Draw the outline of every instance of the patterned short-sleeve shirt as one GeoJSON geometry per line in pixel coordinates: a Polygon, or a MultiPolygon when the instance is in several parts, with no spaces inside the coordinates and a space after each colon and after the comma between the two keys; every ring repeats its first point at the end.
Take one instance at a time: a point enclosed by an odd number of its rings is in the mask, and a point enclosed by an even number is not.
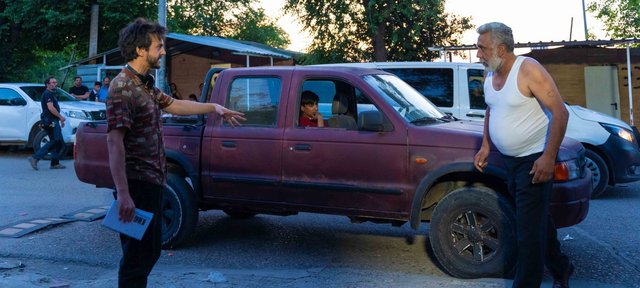
{"type": "Polygon", "coordinates": [[[173,103],[174,99],[155,88],[148,90],[139,78],[125,68],[112,80],[106,103],[107,111],[108,131],[120,128],[126,129],[124,140],[126,167],[126,174],[128,179],[140,180],[154,184],[163,185],[166,179],[166,161],[163,141],[161,111],[173,103]]]}

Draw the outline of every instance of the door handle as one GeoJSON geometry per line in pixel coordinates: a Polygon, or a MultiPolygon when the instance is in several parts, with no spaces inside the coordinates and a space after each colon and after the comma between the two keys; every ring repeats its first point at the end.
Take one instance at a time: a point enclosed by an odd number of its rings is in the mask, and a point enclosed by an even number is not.
{"type": "Polygon", "coordinates": [[[617,103],[612,103],[609,105],[614,106],[614,110],[618,110],[617,105],[617,103]]]}
{"type": "Polygon", "coordinates": [[[228,148],[236,148],[236,143],[233,141],[223,141],[222,144],[223,147],[228,148]]]}
{"type": "Polygon", "coordinates": [[[311,145],[307,144],[296,144],[292,147],[290,147],[290,150],[293,151],[293,150],[300,151],[311,151],[311,145]]]}

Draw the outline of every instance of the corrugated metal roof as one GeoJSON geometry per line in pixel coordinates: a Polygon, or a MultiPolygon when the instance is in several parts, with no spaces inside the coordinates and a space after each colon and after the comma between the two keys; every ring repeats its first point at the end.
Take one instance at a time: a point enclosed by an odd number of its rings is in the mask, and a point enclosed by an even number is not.
{"type": "MultiPolygon", "coordinates": [[[[617,39],[603,40],[569,41],[565,41],[531,42],[523,43],[519,42],[514,44],[514,48],[541,48],[563,46],[590,46],[594,47],[601,46],[609,46],[640,43],[640,39],[634,38],[629,39],[617,39]]],[[[474,44],[467,44],[469,45],[451,46],[439,46],[429,47],[430,50],[435,51],[475,50],[478,47],[474,44]]]]}
{"type": "MultiPolygon", "coordinates": [[[[270,57],[286,59],[292,59],[292,54],[295,53],[288,54],[280,52],[282,49],[273,48],[273,50],[265,48],[267,45],[260,44],[261,47],[251,45],[250,42],[230,39],[222,37],[212,36],[199,36],[174,33],[170,33],[166,35],[168,43],[169,40],[181,41],[212,47],[233,51],[235,54],[242,55],[246,55],[262,57],[270,57]]],[[[115,48],[84,59],[79,60],[60,69],[60,70],[67,69],[72,66],[81,65],[95,59],[98,59],[106,56],[120,58],[120,53],[119,48],[115,48]]],[[[172,49],[168,45],[167,49],[172,49]]]]}
{"type": "Polygon", "coordinates": [[[238,41],[216,36],[204,36],[190,35],[175,33],[167,33],[167,38],[209,46],[233,51],[237,54],[246,55],[251,55],[291,59],[291,55],[289,55],[266,49],[245,44],[238,41]]]}

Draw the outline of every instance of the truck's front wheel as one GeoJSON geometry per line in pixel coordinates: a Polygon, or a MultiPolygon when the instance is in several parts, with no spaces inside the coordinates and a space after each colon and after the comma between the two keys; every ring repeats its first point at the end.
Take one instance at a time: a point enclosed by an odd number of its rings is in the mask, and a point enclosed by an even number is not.
{"type": "Polygon", "coordinates": [[[587,168],[591,170],[592,173],[593,189],[591,196],[592,199],[597,198],[603,195],[608,187],[609,177],[609,170],[606,163],[604,159],[595,152],[587,148],[585,155],[586,164],[587,168]]]}
{"type": "Polygon", "coordinates": [[[32,147],[34,151],[35,152],[36,152],[43,146],[49,142],[50,140],[46,131],[45,131],[41,129],[37,129],[39,130],[35,135],[33,138],[32,147]]]}
{"type": "Polygon", "coordinates": [[[184,178],[176,174],[169,173],[167,179],[164,191],[162,214],[162,241],[164,249],[169,249],[179,245],[191,234],[197,223],[198,219],[198,209],[195,196],[193,190],[190,185],[186,182],[184,178]]]}
{"type": "Polygon", "coordinates": [[[486,187],[464,187],[452,191],[440,200],[433,213],[429,233],[429,238],[435,256],[446,272],[455,277],[462,278],[503,277],[509,274],[513,268],[516,261],[516,251],[515,212],[511,203],[505,197],[486,187]]]}

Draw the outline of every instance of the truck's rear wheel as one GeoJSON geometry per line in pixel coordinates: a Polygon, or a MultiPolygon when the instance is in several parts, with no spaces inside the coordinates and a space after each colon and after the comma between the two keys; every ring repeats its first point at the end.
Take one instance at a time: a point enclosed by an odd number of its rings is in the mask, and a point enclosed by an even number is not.
{"type": "Polygon", "coordinates": [[[184,178],[176,174],[169,173],[167,177],[167,182],[164,191],[162,214],[162,237],[163,249],[169,249],[178,246],[193,232],[198,220],[198,210],[197,201],[191,186],[186,182],[184,178]]]}
{"type": "Polygon", "coordinates": [[[440,200],[433,213],[429,233],[429,239],[432,246],[433,252],[442,268],[452,276],[460,278],[504,277],[510,274],[516,261],[516,250],[515,211],[511,203],[505,197],[486,187],[463,187],[452,191],[440,200]]]}

